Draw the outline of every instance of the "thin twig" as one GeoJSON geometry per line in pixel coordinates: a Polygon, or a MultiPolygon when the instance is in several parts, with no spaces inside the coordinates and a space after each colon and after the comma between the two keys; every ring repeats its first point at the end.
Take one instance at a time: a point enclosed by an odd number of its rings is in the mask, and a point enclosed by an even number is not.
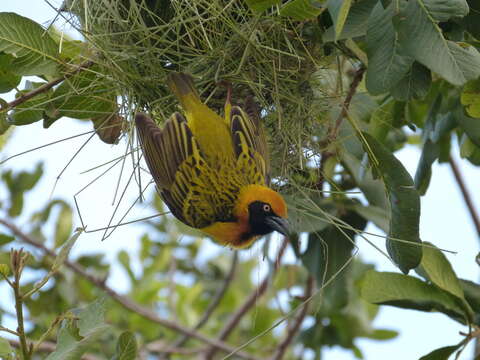
{"type": "Polygon", "coordinates": [[[8,105],[0,110],[3,111],[8,110],[15,107],[40,94],[45,92],[67,79],[88,68],[92,66],[95,63],[91,60],[88,60],[78,66],[73,70],[56,79],[53,80],[31,91],[20,96],[14,100],[7,104],[8,105]]]}
{"type": "Polygon", "coordinates": [[[363,75],[366,70],[366,68],[362,65],[355,73],[348,92],[343,102],[341,111],[335,122],[334,126],[330,128],[328,136],[328,145],[336,139],[340,126],[344,118],[347,116],[350,104],[352,99],[355,94],[358,87],[363,77],[363,75]]]}
{"type": "Polygon", "coordinates": [[[10,255],[11,259],[11,267],[14,277],[13,286],[15,302],[15,307],[17,318],[17,327],[18,337],[20,341],[20,346],[23,360],[29,360],[31,357],[30,347],[27,343],[27,339],[25,333],[24,327],[23,306],[23,297],[21,293],[20,286],[20,280],[21,276],[28,254],[23,252],[23,248],[19,250],[12,250],[10,255]]]}
{"type": "MultiPolygon", "coordinates": [[[[63,264],[78,275],[82,277],[100,289],[104,291],[117,302],[125,308],[138,314],[146,319],[159,324],[173,331],[181,333],[201,341],[217,349],[227,352],[236,351],[233,347],[220,340],[212,339],[195,331],[190,329],[170,320],[159,317],[155,312],[148,308],[141,306],[127,297],[119,294],[107,285],[104,279],[98,278],[89,274],[80,264],[67,260],[63,264]]],[[[41,250],[44,254],[52,257],[56,256],[55,252],[44,245],[38,242],[23,232],[15,225],[1,218],[0,223],[9,229],[21,241],[29,244],[41,250]]],[[[259,358],[244,352],[237,352],[236,355],[240,358],[250,360],[258,360],[259,358]]]]}
{"type": "MultiPolygon", "coordinates": [[[[278,345],[275,353],[272,357],[272,360],[281,360],[285,354],[289,346],[300,329],[300,327],[307,313],[308,309],[309,302],[305,302],[300,312],[295,319],[292,328],[288,329],[287,334],[283,341],[278,345]]],[[[313,286],[313,277],[309,276],[306,286],[304,297],[305,300],[311,297],[313,286]]]]}
{"type": "MultiPolygon", "coordinates": [[[[271,274],[267,274],[259,285],[250,295],[245,301],[241,307],[232,315],[220,332],[217,338],[220,341],[224,341],[235,328],[246,313],[255,305],[257,301],[266,291],[271,280],[271,274]]],[[[285,238],[278,252],[275,262],[275,270],[279,267],[280,261],[289,242],[288,238],[285,238]]],[[[217,350],[216,348],[210,347],[206,353],[203,359],[212,359],[217,350]]]]}
{"type": "Polygon", "coordinates": [[[18,337],[19,335],[19,333],[18,332],[2,326],[0,326],[0,331],[2,331],[10,333],[18,337]]]}
{"type": "Polygon", "coordinates": [[[480,218],[474,204],[470,193],[467,188],[467,187],[460,170],[455,160],[450,156],[449,162],[456,181],[461,191],[464,200],[467,207],[469,211],[470,216],[472,220],[478,236],[480,237],[480,218]]]}

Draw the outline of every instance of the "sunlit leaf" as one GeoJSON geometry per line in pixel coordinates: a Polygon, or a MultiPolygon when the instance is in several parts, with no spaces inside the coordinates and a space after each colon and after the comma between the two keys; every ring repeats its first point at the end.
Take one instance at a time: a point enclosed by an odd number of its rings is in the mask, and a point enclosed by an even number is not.
{"type": "Polygon", "coordinates": [[[40,25],[29,19],[14,13],[5,12],[0,14],[0,51],[10,54],[14,54],[16,58],[12,63],[16,74],[21,75],[52,75],[56,74],[57,70],[58,46],[45,31],[40,25]]]}

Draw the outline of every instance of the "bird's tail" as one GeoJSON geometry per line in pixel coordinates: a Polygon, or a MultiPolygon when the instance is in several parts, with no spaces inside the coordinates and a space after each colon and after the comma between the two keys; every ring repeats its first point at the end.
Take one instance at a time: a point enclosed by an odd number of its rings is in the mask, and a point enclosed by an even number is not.
{"type": "Polygon", "coordinates": [[[167,78],[167,84],[172,92],[173,92],[180,102],[182,107],[186,112],[191,111],[194,106],[202,102],[197,91],[194,84],[193,79],[190,75],[184,73],[176,72],[171,72],[167,78]]]}

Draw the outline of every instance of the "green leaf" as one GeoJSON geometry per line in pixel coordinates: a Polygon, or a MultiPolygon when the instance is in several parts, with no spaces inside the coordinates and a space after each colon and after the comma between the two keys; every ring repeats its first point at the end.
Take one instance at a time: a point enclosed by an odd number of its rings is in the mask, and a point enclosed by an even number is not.
{"type": "Polygon", "coordinates": [[[335,36],[334,41],[338,41],[338,36],[342,33],[348,14],[352,5],[352,0],[328,0],[327,7],[334,24],[335,36]]]}
{"type": "Polygon", "coordinates": [[[289,222],[296,233],[297,232],[309,232],[320,231],[330,225],[328,215],[332,215],[336,213],[336,207],[332,200],[330,199],[320,197],[318,193],[313,193],[309,194],[292,196],[285,195],[285,199],[289,206],[289,222]]]}
{"type": "Polygon", "coordinates": [[[54,263],[52,267],[52,271],[55,271],[59,269],[67,259],[70,252],[78,238],[82,233],[84,229],[77,229],[76,231],[65,244],[64,244],[56,258],[55,257],[54,263]]]}
{"type": "Polygon", "coordinates": [[[351,175],[358,186],[362,191],[371,206],[372,205],[384,209],[388,209],[388,204],[386,194],[384,190],[384,187],[381,181],[372,177],[371,173],[365,171],[365,166],[357,159],[346,151],[342,153],[342,163],[351,175]]]}
{"type": "Polygon", "coordinates": [[[410,70],[389,90],[394,98],[399,101],[408,101],[414,99],[423,99],[428,93],[432,82],[432,78],[430,70],[416,61],[414,61],[410,70]]]}
{"type": "MultiPolygon", "coordinates": [[[[54,92],[50,90],[49,91],[43,92],[20,104],[15,107],[13,112],[11,116],[11,123],[18,126],[23,125],[27,125],[33,123],[42,119],[44,114],[45,109],[50,100],[50,96],[54,92]]],[[[35,89],[45,84],[46,83],[36,82],[36,83],[28,81],[26,87],[26,89],[19,92],[15,95],[17,99],[18,98],[34,89],[35,89]]]]}
{"type": "Polygon", "coordinates": [[[260,13],[268,9],[277,4],[281,3],[281,0],[246,0],[247,5],[249,6],[251,10],[257,13],[260,13]]]}
{"type": "Polygon", "coordinates": [[[456,352],[458,350],[464,345],[464,341],[463,341],[456,345],[439,348],[420,358],[419,360],[448,360],[452,354],[456,352]]]}
{"type": "MultiPolygon", "coordinates": [[[[97,116],[109,114],[115,111],[116,107],[115,95],[112,91],[113,85],[105,78],[99,75],[92,68],[84,71],[72,78],[61,83],[58,88],[54,91],[52,104],[56,112],[58,111],[59,117],[64,116],[80,119],[89,119],[97,116]]],[[[51,126],[49,122],[46,127],[51,126]]]]}
{"type": "Polygon", "coordinates": [[[63,320],[57,335],[57,345],[55,350],[45,360],[79,360],[86,350],[90,343],[98,339],[105,331],[109,327],[104,323],[105,305],[105,300],[102,298],[90,304],[84,309],[73,311],[78,319],[78,324],[70,320],[63,320]]]}
{"type": "Polygon", "coordinates": [[[367,301],[371,303],[389,305],[402,308],[426,311],[438,311],[443,313],[462,323],[466,323],[466,319],[468,315],[458,301],[456,297],[445,291],[433,285],[424,282],[414,277],[406,275],[388,272],[377,272],[373,270],[367,272],[360,282],[360,295],[367,301]]]}
{"type": "Polygon", "coordinates": [[[409,174],[398,159],[397,160],[393,154],[387,150],[370,135],[362,131],[361,135],[365,140],[364,147],[374,168],[378,170],[384,182],[388,196],[391,211],[390,220],[390,230],[388,234],[387,245],[387,251],[394,261],[404,273],[408,273],[409,270],[419,265],[422,255],[421,241],[419,235],[420,199],[419,195],[409,174]]]}
{"type": "Polygon", "coordinates": [[[13,349],[10,345],[10,344],[6,339],[2,338],[0,338],[0,356],[5,356],[5,357],[10,355],[13,353],[13,349]]]}
{"type": "Polygon", "coordinates": [[[15,238],[14,237],[9,235],[3,234],[0,233],[0,246],[2,246],[11,242],[14,241],[15,238]]]}
{"type": "Polygon", "coordinates": [[[399,34],[400,44],[405,55],[410,56],[454,85],[462,85],[468,81],[477,78],[480,74],[480,54],[474,47],[464,43],[458,44],[452,41],[446,40],[443,36],[442,31],[434,19],[434,16],[440,14],[444,8],[441,1],[430,1],[427,7],[426,1],[420,0],[408,1],[395,20],[396,28],[399,34]]]}
{"type": "Polygon", "coordinates": [[[377,4],[378,0],[361,0],[354,3],[351,7],[346,19],[341,33],[339,34],[335,32],[335,27],[333,26],[329,27],[325,32],[323,36],[323,41],[326,42],[342,40],[362,36],[366,34],[368,24],[368,20],[374,6],[377,4]]]}
{"type": "Polygon", "coordinates": [[[3,277],[7,277],[9,275],[10,271],[10,269],[8,265],[6,264],[0,263],[0,273],[3,277]]]}
{"type": "Polygon", "coordinates": [[[450,263],[442,252],[432,244],[428,242],[424,242],[423,254],[422,261],[419,267],[419,274],[429,280],[434,284],[446,291],[464,300],[464,293],[459,281],[450,263]]]}
{"type": "Polygon", "coordinates": [[[383,209],[372,205],[366,206],[359,204],[354,204],[351,208],[360,215],[367,220],[371,221],[378,227],[387,233],[389,229],[389,222],[388,213],[383,209]]]}
{"type": "Polygon", "coordinates": [[[469,8],[468,3],[464,0],[424,0],[424,4],[426,8],[430,15],[435,20],[439,22],[443,22],[447,21],[452,18],[458,17],[462,17],[466,16],[469,12],[469,8]]]}
{"type": "Polygon", "coordinates": [[[394,338],[398,336],[398,331],[383,329],[377,329],[372,332],[374,333],[364,336],[370,339],[379,340],[389,340],[394,338]]]}
{"type": "Polygon", "coordinates": [[[414,179],[415,186],[418,191],[420,195],[424,195],[427,191],[430,181],[432,173],[432,169],[431,168],[433,164],[438,158],[440,154],[440,144],[434,143],[429,139],[427,139],[423,146],[421,155],[416,171],[414,179]]]}
{"type": "Polygon", "coordinates": [[[118,337],[116,348],[116,352],[112,360],[135,360],[137,355],[137,343],[135,337],[133,333],[129,331],[125,331],[118,337]]]}
{"type": "MultiPolygon", "coordinates": [[[[0,112],[0,151],[6,143],[9,137],[9,135],[7,132],[9,129],[11,125],[7,120],[7,112],[0,112]]],[[[0,99],[0,106],[3,106],[1,99],[0,99]]]]}
{"type": "Polygon", "coordinates": [[[380,1],[374,8],[369,19],[366,38],[367,48],[367,54],[369,61],[366,76],[366,85],[369,92],[375,95],[387,92],[405,76],[411,67],[414,61],[413,57],[407,55],[402,48],[392,22],[392,18],[395,10],[393,1],[388,8],[384,9],[380,1]]]}
{"type": "Polygon", "coordinates": [[[459,106],[453,113],[457,122],[471,141],[479,147],[480,147],[480,119],[472,118],[464,114],[463,108],[459,106]]]}
{"type": "Polygon", "coordinates": [[[73,216],[72,209],[65,203],[63,203],[60,210],[55,226],[55,248],[62,246],[69,238],[72,232],[73,224],[73,216]]]}
{"type": "Polygon", "coordinates": [[[476,118],[480,118],[480,79],[475,79],[477,80],[470,81],[465,85],[463,90],[461,94],[461,102],[465,107],[467,114],[471,117],[476,118]]]}
{"type": "Polygon", "coordinates": [[[467,159],[473,164],[477,166],[480,166],[480,148],[466,136],[462,136],[460,143],[461,143],[460,150],[460,154],[461,158],[465,158],[467,159]]]}
{"type": "Polygon", "coordinates": [[[280,16],[286,16],[291,17],[296,20],[302,21],[317,17],[319,15],[326,9],[323,6],[323,1],[317,0],[291,0],[281,7],[280,12],[280,16]]]}
{"type": "Polygon", "coordinates": [[[118,253],[117,258],[118,260],[123,267],[127,273],[129,277],[132,282],[135,282],[136,280],[135,276],[131,268],[130,261],[130,257],[128,252],[124,250],[122,250],[118,253]]]}
{"type": "Polygon", "coordinates": [[[335,281],[324,289],[323,306],[330,311],[334,309],[339,309],[347,305],[349,296],[347,287],[347,283],[349,268],[343,268],[350,260],[352,253],[356,231],[349,229],[348,227],[362,231],[366,225],[365,219],[354,212],[350,212],[341,218],[341,223],[345,224],[345,228],[332,225],[322,231],[310,234],[306,251],[301,256],[302,262],[307,269],[316,280],[319,286],[323,286],[326,282],[330,282],[335,275],[335,281]]]}
{"type": "Polygon", "coordinates": [[[21,77],[14,72],[15,69],[12,64],[15,59],[12,55],[0,53],[0,93],[4,93],[8,92],[16,87],[20,83],[21,77]]]}
{"type": "Polygon", "coordinates": [[[55,75],[57,71],[58,48],[56,44],[40,25],[29,19],[14,13],[9,13],[5,12],[0,14],[0,50],[6,53],[15,55],[15,60],[11,63],[17,75],[55,75]]]}

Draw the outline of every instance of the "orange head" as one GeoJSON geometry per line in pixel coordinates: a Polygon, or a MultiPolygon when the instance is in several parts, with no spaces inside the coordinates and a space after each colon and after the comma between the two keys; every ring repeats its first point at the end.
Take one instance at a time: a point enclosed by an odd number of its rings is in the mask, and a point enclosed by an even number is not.
{"type": "Polygon", "coordinates": [[[265,235],[271,232],[276,231],[288,236],[289,232],[288,222],[286,221],[287,215],[287,207],[285,202],[281,195],[266,186],[256,185],[248,185],[241,190],[234,210],[234,214],[241,224],[248,224],[249,231],[248,235],[252,236],[265,235]]]}

